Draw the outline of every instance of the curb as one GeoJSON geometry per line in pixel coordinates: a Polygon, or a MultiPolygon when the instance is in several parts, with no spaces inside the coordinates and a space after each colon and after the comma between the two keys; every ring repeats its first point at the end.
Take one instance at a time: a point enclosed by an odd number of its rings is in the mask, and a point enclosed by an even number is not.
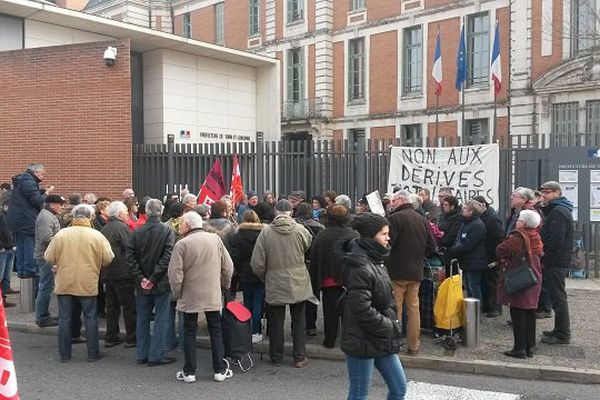
{"type": "MultiPolygon", "coordinates": [[[[479,360],[460,360],[448,358],[425,356],[409,356],[401,354],[400,359],[405,368],[432,370],[444,372],[452,372],[520,379],[565,382],[583,384],[600,384],[600,370],[577,368],[545,366],[537,365],[523,365],[514,363],[479,360]]],[[[306,344],[306,356],[310,358],[334,361],[345,361],[345,355],[338,349],[327,349],[315,344],[306,344]]],[[[8,322],[9,330],[20,332],[49,335],[57,335],[57,328],[41,328],[32,323],[14,322],[8,322]]],[[[268,358],[268,339],[259,344],[255,344],[253,348],[256,357],[262,353],[263,357],[268,358]]],[[[197,345],[202,348],[210,348],[210,341],[208,336],[198,336],[197,345]]],[[[286,342],[284,347],[287,354],[292,354],[292,343],[286,342]]],[[[99,329],[100,337],[105,333],[105,329],[99,329]]]]}

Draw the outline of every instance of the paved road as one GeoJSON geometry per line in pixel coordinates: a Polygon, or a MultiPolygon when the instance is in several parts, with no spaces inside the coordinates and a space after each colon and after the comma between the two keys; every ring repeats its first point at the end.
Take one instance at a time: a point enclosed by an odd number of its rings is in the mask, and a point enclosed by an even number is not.
{"type": "MultiPolygon", "coordinates": [[[[85,360],[85,345],[74,345],[73,360],[69,363],[58,363],[56,336],[50,336],[12,332],[11,336],[21,398],[25,400],[71,400],[92,399],[96,400],[179,399],[197,399],[324,400],[345,398],[347,385],[345,365],[341,362],[312,360],[307,368],[298,370],[291,367],[291,360],[279,368],[272,367],[256,358],[257,366],[247,374],[235,372],[233,378],[223,383],[213,382],[210,367],[210,353],[200,349],[198,355],[199,362],[198,381],[192,385],[175,381],[175,373],[182,363],[182,354],[174,352],[180,362],[168,366],[156,367],[136,366],[134,349],[114,348],[104,351],[105,358],[99,362],[89,363],[85,360]]],[[[407,370],[410,381],[407,400],[597,400],[600,386],[518,380],[415,370],[407,370]]],[[[370,399],[384,399],[386,394],[385,385],[376,373],[370,399]]]]}

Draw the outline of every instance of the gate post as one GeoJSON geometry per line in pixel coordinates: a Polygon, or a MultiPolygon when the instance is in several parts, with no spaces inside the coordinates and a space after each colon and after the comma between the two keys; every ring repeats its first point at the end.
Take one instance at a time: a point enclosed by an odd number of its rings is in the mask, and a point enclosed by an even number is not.
{"type": "Polygon", "coordinates": [[[265,186],[264,177],[264,133],[259,131],[256,134],[256,189],[257,193],[262,193],[266,190],[265,186]]]}
{"type": "Polygon", "coordinates": [[[356,143],[355,165],[356,169],[356,196],[354,200],[353,198],[354,204],[366,191],[366,147],[365,130],[358,130],[355,137],[356,143]]]}
{"type": "Polygon", "coordinates": [[[167,139],[167,183],[168,187],[167,189],[167,193],[171,192],[175,190],[175,186],[174,155],[174,144],[175,136],[172,134],[168,134],[167,139]]]}

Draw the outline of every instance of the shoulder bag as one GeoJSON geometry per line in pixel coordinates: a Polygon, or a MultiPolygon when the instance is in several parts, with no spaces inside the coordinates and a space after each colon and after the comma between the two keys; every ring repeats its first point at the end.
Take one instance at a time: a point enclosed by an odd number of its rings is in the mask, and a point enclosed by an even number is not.
{"type": "Polygon", "coordinates": [[[516,231],[522,237],[526,250],[526,254],[522,257],[521,264],[516,268],[505,272],[504,279],[504,289],[508,295],[512,295],[537,284],[538,280],[530,266],[531,262],[531,257],[530,242],[528,238],[520,232],[516,231]]]}

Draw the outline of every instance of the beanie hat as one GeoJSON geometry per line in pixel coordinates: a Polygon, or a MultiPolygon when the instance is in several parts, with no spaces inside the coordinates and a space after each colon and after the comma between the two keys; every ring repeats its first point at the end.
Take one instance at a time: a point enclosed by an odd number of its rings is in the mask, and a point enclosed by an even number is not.
{"type": "Polygon", "coordinates": [[[257,197],[257,193],[254,191],[249,190],[249,191],[246,192],[247,199],[251,199],[253,197],[257,197]]]}
{"type": "Polygon", "coordinates": [[[354,218],[352,224],[352,228],[358,232],[361,237],[372,238],[385,226],[389,224],[388,220],[384,217],[377,214],[371,213],[365,213],[359,215],[354,218]]]}
{"type": "Polygon", "coordinates": [[[288,200],[284,199],[280,199],[276,204],[276,207],[275,207],[277,211],[286,212],[294,211],[293,210],[291,203],[288,200]]]}
{"type": "Polygon", "coordinates": [[[341,225],[347,225],[350,219],[350,212],[345,206],[336,204],[332,206],[327,210],[326,218],[327,223],[331,223],[341,225]]]}
{"type": "Polygon", "coordinates": [[[46,195],[45,203],[48,204],[64,204],[66,201],[67,200],[63,197],[59,195],[48,195],[47,197],[46,195]]]}

